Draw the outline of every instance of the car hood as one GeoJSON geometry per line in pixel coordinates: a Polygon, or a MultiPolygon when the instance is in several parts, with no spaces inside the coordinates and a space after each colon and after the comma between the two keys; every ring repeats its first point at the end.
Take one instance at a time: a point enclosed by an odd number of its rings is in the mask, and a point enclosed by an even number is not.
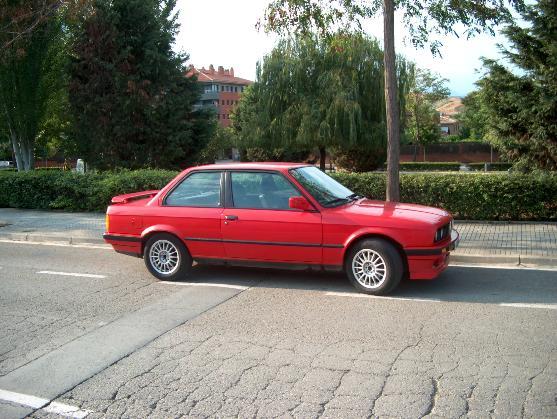
{"type": "Polygon", "coordinates": [[[381,218],[383,221],[390,220],[395,223],[402,221],[408,221],[413,223],[418,222],[426,224],[438,224],[449,219],[450,215],[447,211],[437,208],[420,205],[381,201],[366,199],[362,199],[355,202],[347,208],[347,211],[356,215],[368,215],[381,218]]]}

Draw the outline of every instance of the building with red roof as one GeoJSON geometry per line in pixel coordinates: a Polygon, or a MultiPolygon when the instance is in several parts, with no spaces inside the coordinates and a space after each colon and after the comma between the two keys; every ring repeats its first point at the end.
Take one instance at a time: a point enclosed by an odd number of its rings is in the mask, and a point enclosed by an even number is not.
{"type": "Polygon", "coordinates": [[[226,127],[230,125],[230,114],[234,106],[238,104],[241,94],[247,86],[253,83],[252,81],[234,76],[234,68],[226,69],[220,65],[216,71],[212,63],[208,69],[203,68],[197,69],[191,65],[186,75],[187,77],[196,76],[199,83],[203,85],[202,95],[196,106],[201,107],[209,107],[214,108],[220,125],[226,127]]]}

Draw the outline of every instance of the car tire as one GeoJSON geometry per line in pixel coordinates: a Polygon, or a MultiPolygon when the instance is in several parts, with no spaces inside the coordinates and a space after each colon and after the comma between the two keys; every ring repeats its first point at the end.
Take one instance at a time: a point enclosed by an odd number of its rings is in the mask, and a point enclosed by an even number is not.
{"type": "Polygon", "coordinates": [[[404,274],[404,267],[402,257],[394,246],[389,242],[385,240],[372,238],[363,240],[355,244],[348,252],[345,263],[345,271],[353,286],[361,292],[372,295],[386,295],[395,289],[400,282],[404,274]]]}
{"type": "Polygon", "coordinates": [[[145,265],[151,274],[160,280],[171,281],[182,279],[187,276],[191,269],[193,261],[189,252],[184,244],[177,238],[171,234],[163,233],[159,233],[150,237],[145,245],[144,256],[145,265]]]}

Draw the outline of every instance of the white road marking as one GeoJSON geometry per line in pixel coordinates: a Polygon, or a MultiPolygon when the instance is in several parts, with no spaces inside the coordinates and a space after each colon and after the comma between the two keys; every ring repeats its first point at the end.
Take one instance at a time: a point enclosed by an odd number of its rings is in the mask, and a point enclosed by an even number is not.
{"type": "Polygon", "coordinates": [[[208,283],[199,283],[181,282],[163,281],[159,281],[160,284],[174,285],[189,286],[212,287],[230,288],[233,289],[245,290],[251,287],[246,286],[236,285],[230,284],[208,283]]]}
{"type": "Polygon", "coordinates": [[[46,405],[50,402],[50,400],[29,395],[13,392],[8,391],[0,389],[0,400],[18,404],[36,409],[41,408],[46,405]]]}
{"type": "Polygon", "coordinates": [[[82,410],[75,406],[68,405],[61,403],[57,402],[53,402],[46,406],[43,410],[50,413],[53,413],[67,417],[79,419],[83,419],[88,415],[93,412],[89,410],[82,410]]]}
{"type": "Polygon", "coordinates": [[[501,303],[498,305],[506,307],[527,308],[546,309],[557,310],[557,304],[551,304],[531,303],[501,303]]]}
{"type": "Polygon", "coordinates": [[[108,250],[113,250],[112,246],[106,245],[81,244],[72,244],[60,242],[41,242],[20,240],[16,240],[0,239],[0,243],[25,244],[33,245],[56,246],[62,247],[83,248],[90,248],[108,250]]]}
{"type": "Polygon", "coordinates": [[[364,294],[355,293],[339,292],[326,292],[325,295],[332,296],[346,297],[355,298],[366,298],[370,299],[393,300],[413,301],[418,302],[429,302],[438,303],[442,300],[434,299],[425,299],[406,297],[377,296],[364,294]]]}
{"type": "Polygon", "coordinates": [[[523,265],[518,265],[518,264],[510,266],[508,265],[493,265],[473,264],[469,264],[451,263],[448,267],[459,267],[472,268],[491,269],[495,269],[518,270],[524,270],[547,271],[557,271],[557,268],[545,267],[530,267],[523,265]]]}
{"type": "MultiPolygon", "coordinates": [[[[369,298],[374,299],[397,300],[409,301],[424,302],[430,302],[437,303],[442,302],[442,300],[434,299],[426,299],[414,298],[400,297],[378,296],[354,293],[334,292],[326,292],[325,295],[335,296],[355,298],[369,298]]],[[[498,303],[497,305],[502,307],[525,308],[544,309],[557,310],[557,304],[528,303],[498,303]]],[[[484,304],[490,304],[488,301],[484,304]]]]}
{"type": "Polygon", "coordinates": [[[51,400],[34,396],[0,389],[0,401],[8,402],[35,409],[41,409],[47,412],[52,413],[71,418],[82,419],[93,412],[89,410],[84,410],[77,407],[57,402],[51,402],[51,400]]]}
{"type": "Polygon", "coordinates": [[[79,273],[57,272],[51,271],[38,271],[37,274],[46,274],[50,275],[67,276],[79,277],[96,278],[106,278],[106,276],[102,275],[93,274],[79,273]]]}

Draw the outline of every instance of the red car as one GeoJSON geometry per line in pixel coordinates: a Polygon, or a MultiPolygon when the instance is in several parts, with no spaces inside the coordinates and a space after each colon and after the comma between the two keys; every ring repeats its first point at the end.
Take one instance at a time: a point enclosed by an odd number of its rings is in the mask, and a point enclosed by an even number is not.
{"type": "Polygon", "coordinates": [[[405,276],[411,279],[434,279],[448,266],[449,253],[458,243],[459,237],[453,226],[451,214],[443,210],[425,206],[369,200],[354,193],[315,167],[303,164],[277,163],[235,163],[200,166],[185,170],[160,191],[149,191],[116,196],[107,210],[105,240],[118,252],[141,257],[152,274],[163,281],[182,278],[190,271],[193,262],[233,265],[289,267],[344,270],[352,283],[361,292],[378,295],[392,291],[405,276]]]}

